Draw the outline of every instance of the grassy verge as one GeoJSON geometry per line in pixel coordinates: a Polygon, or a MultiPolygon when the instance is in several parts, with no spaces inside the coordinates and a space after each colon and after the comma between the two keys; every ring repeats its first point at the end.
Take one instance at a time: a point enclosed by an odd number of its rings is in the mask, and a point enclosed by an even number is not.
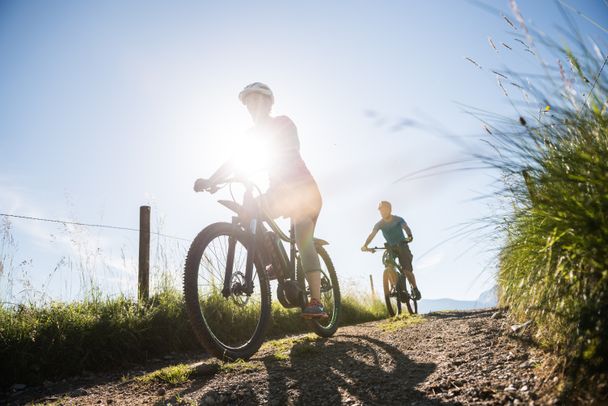
{"type": "MultiPolygon", "coordinates": [[[[7,387],[14,383],[35,383],[50,379],[77,374],[83,371],[99,371],[141,362],[172,352],[201,349],[192,333],[184,309],[183,298],[178,292],[168,291],[154,297],[148,306],[140,306],[131,300],[125,298],[65,304],[57,303],[45,307],[21,306],[14,308],[0,307],[0,382],[7,387]]],[[[386,311],[382,303],[346,295],[342,300],[342,326],[386,318],[386,311]]],[[[297,310],[284,309],[277,303],[273,303],[273,324],[268,333],[269,338],[308,331],[297,310]]]]}
{"type": "MultiPolygon", "coordinates": [[[[588,378],[608,370],[608,116],[608,57],[593,51],[581,40],[572,47],[559,45],[532,32],[537,43],[545,46],[538,51],[530,37],[525,44],[537,53],[551,52],[556,61],[553,65],[543,66],[544,75],[536,83],[524,82],[527,111],[517,110],[518,117],[514,120],[504,120],[486,131],[492,134],[495,154],[484,158],[484,162],[502,171],[502,194],[508,204],[508,212],[499,223],[506,236],[499,257],[499,284],[502,304],[509,307],[511,315],[520,321],[532,321],[534,336],[541,345],[558,355],[567,378],[564,393],[575,386],[589,382],[588,378]]],[[[581,39],[580,32],[573,32],[571,38],[581,39]]],[[[525,28],[524,18],[519,17],[520,25],[525,28]]]]}
{"type": "Polygon", "coordinates": [[[581,367],[606,369],[608,364],[608,248],[608,121],[602,115],[589,115],[582,117],[569,117],[568,123],[558,129],[542,130],[529,136],[551,140],[549,145],[538,158],[538,165],[528,178],[529,191],[518,199],[518,207],[507,226],[507,242],[501,253],[499,280],[502,291],[502,302],[510,307],[512,314],[521,320],[532,319],[537,325],[536,335],[541,343],[556,350],[569,360],[575,371],[581,367]]]}
{"type": "Polygon", "coordinates": [[[175,293],[167,292],[154,298],[149,305],[144,307],[124,298],[102,301],[66,304],[56,303],[46,307],[20,306],[14,309],[0,308],[0,380],[3,384],[38,382],[46,378],[75,374],[85,370],[93,371],[126,364],[141,362],[164,353],[194,348],[196,344],[189,330],[180,297],[175,293]]]}

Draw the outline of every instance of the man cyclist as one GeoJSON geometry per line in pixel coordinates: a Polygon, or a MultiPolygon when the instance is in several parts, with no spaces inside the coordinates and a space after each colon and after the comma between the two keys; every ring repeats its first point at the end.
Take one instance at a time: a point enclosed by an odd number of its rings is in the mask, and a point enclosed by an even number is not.
{"type": "Polygon", "coordinates": [[[374,227],[372,231],[361,248],[362,251],[369,251],[368,245],[376,235],[378,231],[381,231],[391,252],[397,257],[406,277],[412,286],[413,290],[412,292],[415,300],[421,300],[421,294],[417,287],[416,280],[413,271],[412,262],[413,256],[407,244],[413,240],[413,236],[411,230],[403,218],[392,214],[392,206],[390,202],[386,201],[381,201],[378,207],[382,218],[374,227]],[[408,237],[406,238],[404,234],[404,229],[408,237]]]}
{"type": "MultiPolygon", "coordinates": [[[[311,299],[303,309],[302,316],[307,319],[328,317],[320,298],[321,276],[321,266],[313,239],[315,226],[322,206],[322,200],[317,184],[303,160],[300,153],[300,144],[296,128],[293,122],[286,116],[274,117],[270,115],[274,100],[274,94],[266,84],[255,82],[245,87],[239,94],[239,99],[248,110],[254,123],[249,135],[253,141],[268,146],[273,152],[266,167],[269,178],[269,189],[260,199],[268,214],[274,218],[281,216],[291,218],[294,224],[296,241],[305,274],[311,290],[311,299]]],[[[223,165],[208,179],[200,178],[195,182],[194,190],[198,192],[207,190],[214,191],[217,184],[223,182],[235,172],[234,162],[229,161],[223,165]]]]}

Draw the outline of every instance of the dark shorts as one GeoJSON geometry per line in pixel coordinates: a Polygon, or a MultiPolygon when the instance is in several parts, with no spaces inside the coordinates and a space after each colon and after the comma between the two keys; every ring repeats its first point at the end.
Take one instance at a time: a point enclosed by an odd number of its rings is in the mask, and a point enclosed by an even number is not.
{"type": "Polygon", "coordinates": [[[413,272],[413,268],[412,264],[413,256],[411,252],[407,243],[403,241],[403,243],[396,245],[390,246],[393,253],[398,259],[401,266],[403,270],[413,272]]]}

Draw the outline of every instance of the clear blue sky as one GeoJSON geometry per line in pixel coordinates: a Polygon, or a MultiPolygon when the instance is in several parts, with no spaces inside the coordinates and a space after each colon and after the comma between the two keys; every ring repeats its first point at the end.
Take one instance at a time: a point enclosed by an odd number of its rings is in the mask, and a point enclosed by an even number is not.
{"type": "MultiPolygon", "coordinates": [[[[515,113],[487,68],[507,66],[519,72],[538,71],[538,61],[513,40],[514,31],[499,14],[467,1],[308,2],[94,1],[0,1],[0,212],[138,228],[138,206],[152,204],[155,230],[190,239],[208,223],[229,219],[230,213],[216,203],[214,197],[191,192],[194,179],[207,176],[227,157],[231,138],[251,126],[247,113],[236,97],[241,87],[255,80],[269,83],[276,95],[275,113],[289,115],[299,128],[303,157],[319,183],[325,201],[316,234],[332,242],[329,248],[343,284],[367,292],[371,273],[379,283],[381,258],[358,251],[378,217],[377,201],[391,200],[395,213],[404,217],[414,231],[414,266],[424,297],[472,299],[494,284],[493,245],[482,237],[453,240],[423,255],[454,232],[454,227],[491,213],[487,201],[472,200],[485,193],[496,174],[488,172],[456,172],[414,181],[393,183],[396,179],[415,170],[465,157],[467,149],[479,147],[483,134],[479,122],[462,111],[459,102],[511,116],[515,113]],[[457,134],[480,135],[466,138],[467,148],[428,129],[429,124],[457,134]],[[415,120],[425,126],[395,127],[403,119],[415,120]],[[464,59],[467,55],[485,67],[482,71],[464,59]],[[489,47],[488,36],[492,37],[500,52],[489,47]],[[499,43],[511,44],[511,52],[499,43]]],[[[137,233],[65,227],[22,220],[11,220],[16,245],[0,253],[14,258],[0,277],[0,288],[5,292],[10,271],[14,294],[21,290],[19,279],[30,279],[32,288],[54,298],[77,298],[82,281],[92,275],[106,293],[133,293],[136,279],[137,233]]],[[[560,42],[564,38],[555,27],[564,24],[555,2],[549,1],[517,1],[528,23],[560,42]]],[[[602,24],[608,22],[608,6],[599,1],[566,2],[602,24]]],[[[177,275],[188,243],[164,240],[169,265],[177,275]]],[[[588,35],[606,53],[606,35],[581,17],[574,17],[588,35]]],[[[486,2],[516,23],[507,1],[486,2]]],[[[161,266],[162,260],[153,246],[153,265],[161,266]]]]}

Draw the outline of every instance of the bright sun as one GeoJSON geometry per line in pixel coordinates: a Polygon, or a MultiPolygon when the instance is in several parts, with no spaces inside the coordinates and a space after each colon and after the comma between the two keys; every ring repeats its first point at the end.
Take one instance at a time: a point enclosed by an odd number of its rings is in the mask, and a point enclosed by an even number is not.
{"type": "Polygon", "coordinates": [[[239,174],[245,176],[261,187],[267,184],[267,173],[272,157],[272,146],[268,143],[263,135],[249,132],[235,139],[233,143],[229,147],[229,155],[239,174]]]}

